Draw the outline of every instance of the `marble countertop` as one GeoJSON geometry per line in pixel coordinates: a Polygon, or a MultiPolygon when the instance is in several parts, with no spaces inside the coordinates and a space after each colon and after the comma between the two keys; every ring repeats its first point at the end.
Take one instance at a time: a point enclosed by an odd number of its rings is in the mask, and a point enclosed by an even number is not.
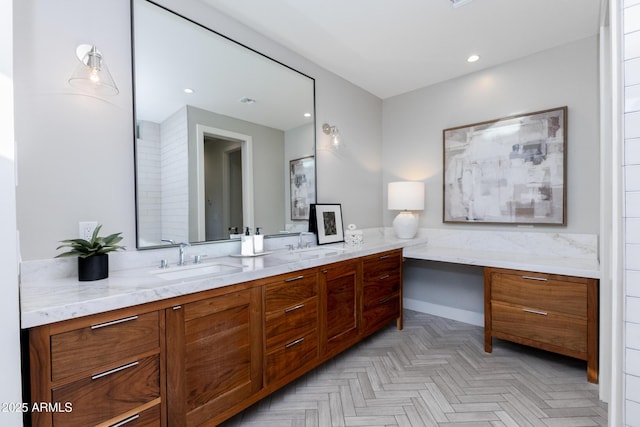
{"type": "Polygon", "coordinates": [[[406,258],[418,259],[463,264],[512,269],[589,278],[600,278],[599,263],[597,259],[589,258],[549,256],[534,254],[525,255],[517,253],[490,251],[468,250],[459,248],[433,247],[426,244],[419,244],[405,248],[403,253],[406,258]]]}
{"type": "Polygon", "coordinates": [[[111,271],[109,278],[91,282],[79,282],[76,276],[51,279],[39,279],[21,283],[21,325],[23,329],[150,302],[157,301],[244,282],[373,254],[389,250],[402,248],[408,244],[417,244],[420,240],[403,240],[387,236],[368,236],[364,244],[356,246],[338,244],[321,246],[322,251],[317,253],[312,250],[291,253],[287,250],[280,249],[263,256],[249,257],[223,256],[205,259],[199,266],[203,267],[216,264],[237,268],[223,274],[169,280],[158,277],[157,272],[164,271],[152,266],[111,271]],[[336,247],[336,251],[324,251],[336,247]]]}
{"type": "MultiPolygon", "coordinates": [[[[75,272],[71,273],[69,261],[51,260],[44,262],[47,267],[43,269],[40,261],[23,268],[23,280],[20,285],[21,301],[21,328],[28,328],[145,303],[162,300],[350,259],[401,248],[406,258],[505,268],[591,278],[600,278],[596,235],[556,233],[511,232],[422,229],[416,239],[396,239],[390,229],[365,234],[364,244],[356,246],[338,244],[321,246],[321,251],[291,252],[283,248],[282,241],[264,241],[272,246],[265,249],[272,252],[264,256],[241,258],[228,255],[239,251],[239,244],[233,245],[230,253],[211,252],[200,266],[204,267],[218,264],[230,271],[181,279],[160,278],[157,273],[170,270],[158,270],[156,262],[174,252],[174,247],[163,251],[135,251],[114,254],[112,270],[108,279],[91,282],[78,282],[75,272]],[[336,251],[325,251],[332,248],[336,251]]],[[[220,246],[212,245],[209,251],[220,251],[220,246]]]]}

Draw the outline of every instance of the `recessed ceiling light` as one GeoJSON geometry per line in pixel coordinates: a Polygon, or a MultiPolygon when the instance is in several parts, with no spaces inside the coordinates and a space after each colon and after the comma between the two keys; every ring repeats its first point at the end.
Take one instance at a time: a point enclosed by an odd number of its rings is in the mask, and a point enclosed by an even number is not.
{"type": "Polygon", "coordinates": [[[186,88],[185,87],[184,92],[188,94],[192,94],[194,92],[193,89],[189,88],[186,88]]]}
{"type": "Polygon", "coordinates": [[[477,55],[476,54],[472,55],[467,58],[467,62],[472,63],[477,61],[481,58],[477,55]]]}
{"type": "Polygon", "coordinates": [[[311,117],[311,113],[307,113],[309,112],[305,113],[304,112],[304,117],[308,118],[311,117]]]}
{"type": "Polygon", "coordinates": [[[248,97],[243,97],[238,101],[244,104],[253,104],[257,102],[256,100],[248,97]]]}

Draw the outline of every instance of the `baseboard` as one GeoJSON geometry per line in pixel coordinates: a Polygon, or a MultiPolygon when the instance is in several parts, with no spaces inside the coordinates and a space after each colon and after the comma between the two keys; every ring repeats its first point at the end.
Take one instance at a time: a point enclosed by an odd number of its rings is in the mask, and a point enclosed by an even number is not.
{"type": "Polygon", "coordinates": [[[403,298],[403,304],[404,308],[457,321],[478,326],[484,326],[484,314],[476,312],[450,307],[431,303],[415,299],[403,298]]]}

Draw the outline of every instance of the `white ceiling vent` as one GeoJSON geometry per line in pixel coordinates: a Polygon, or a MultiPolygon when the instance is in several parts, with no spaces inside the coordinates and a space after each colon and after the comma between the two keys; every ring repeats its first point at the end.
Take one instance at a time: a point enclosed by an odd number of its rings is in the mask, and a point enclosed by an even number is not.
{"type": "Polygon", "coordinates": [[[450,0],[454,8],[457,8],[466,4],[472,1],[473,0],[450,0]]]}

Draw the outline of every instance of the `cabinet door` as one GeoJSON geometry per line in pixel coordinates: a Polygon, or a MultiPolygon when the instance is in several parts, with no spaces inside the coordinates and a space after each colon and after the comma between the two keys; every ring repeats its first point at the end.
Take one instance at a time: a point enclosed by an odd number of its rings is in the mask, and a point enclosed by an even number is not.
{"type": "Polygon", "coordinates": [[[168,424],[172,426],[190,426],[199,425],[214,418],[259,390],[262,386],[261,319],[261,293],[259,288],[244,290],[210,298],[167,309],[167,390],[169,405],[168,424]]]}
{"type": "Polygon", "coordinates": [[[324,298],[324,310],[322,310],[323,326],[321,338],[325,355],[333,354],[343,350],[358,339],[360,332],[360,321],[359,310],[362,292],[361,287],[360,262],[345,262],[328,266],[321,270],[322,284],[322,294],[324,298]]]}

